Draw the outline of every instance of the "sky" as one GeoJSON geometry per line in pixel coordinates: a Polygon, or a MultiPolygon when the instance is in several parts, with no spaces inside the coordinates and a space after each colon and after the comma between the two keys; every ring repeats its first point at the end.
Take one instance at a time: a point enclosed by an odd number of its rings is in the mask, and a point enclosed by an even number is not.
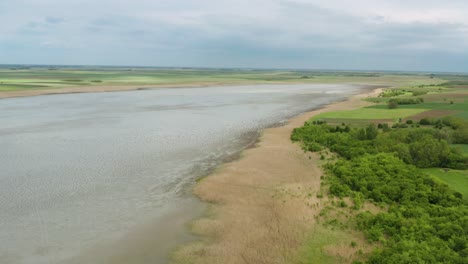
{"type": "Polygon", "coordinates": [[[0,64],[120,65],[137,66],[200,67],[328,69],[430,71],[468,72],[468,1],[462,0],[257,0],[0,0],[0,64]]]}

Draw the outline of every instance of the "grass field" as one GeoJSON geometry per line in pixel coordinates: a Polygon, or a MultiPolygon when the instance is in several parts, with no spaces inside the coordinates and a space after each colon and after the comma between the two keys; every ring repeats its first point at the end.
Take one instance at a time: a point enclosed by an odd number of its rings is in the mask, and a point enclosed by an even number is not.
{"type": "MultiPolygon", "coordinates": [[[[394,111],[399,110],[401,111],[413,109],[419,109],[424,111],[406,117],[409,119],[419,120],[423,117],[434,118],[438,118],[451,115],[462,118],[468,119],[468,86],[462,85],[443,85],[441,86],[424,86],[421,88],[416,87],[412,90],[423,89],[427,92],[427,94],[416,96],[412,96],[411,94],[405,93],[399,96],[391,97],[382,97],[367,99],[368,101],[376,103],[375,105],[368,107],[376,111],[394,111]],[[399,105],[397,109],[388,110],[388,101],[395,98],[423,98],[424,103],[415,104],[399,105]]],[[[405,88],[405,90],[409,90],[412,88],[405,88]]]]}
{"type": "Polygon", "coordinates": [[[441,169],[437,168],[431,168],[429,169],[424,169],[425,172],[447,184],[453,189],[463,194],[463,198],[468,199],[468,170],[453,170],[445,171],[441,169]]]}
{"type": "MultiPolygon", "coordinates": [[[[355,260],[357,255],[350,252],[362,250],[361,248],[366,244],[365,240],[362,238],[357,238],[355,234],[350,233],[344,230],[321,226],[316,227],[313,233],[313,238],[312,235],[300,250],[299,257],[292,263],[303,264],[314,264],[318,263],[325,264],[346,263],[350,262],[350,254],[355,260]],[[349,245],[354,242],[356,244],[355,248],[349,245]],[[337,241],[339,241],[339,245],[337,245],[337,241]],[[333,254],[329,253],[333,252],[333,254]]],[[[362,258],[359,255],[357,258],[362,258]]]]}
{"type": "Polygon", "coordinates": [[[316,119],[341,119],[343,120],[352,119],[347,121],[353,121],[353,119],[359,120],[380,119],[390,119],[394,120],[399,118],[403,118],[423,112],[428,109],[418,109],[420,108],[414,109],[409,108],[407,109],[394,109],[390,110],[382,108],[373,109],[367,108],[361,108],[356,110],[348,111],[344,111],[324,113],[313,118],[316,119]]]}

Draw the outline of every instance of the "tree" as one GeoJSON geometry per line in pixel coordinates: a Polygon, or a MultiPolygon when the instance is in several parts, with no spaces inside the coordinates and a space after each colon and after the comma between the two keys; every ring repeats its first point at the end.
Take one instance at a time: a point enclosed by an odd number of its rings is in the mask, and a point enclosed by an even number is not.
{"type": "Polygon", "coordinates": [[[357,137],[359,140],[363,140],[367,139],[366,130],[365,130],[362,128],[358,130],[357,137]]]}
{"type": "Polygon", "coordinates": [[[376,126],[374,125],[376,124],[370,124],[366,129],[366,137],[368,140],[372,140],[376,138],[378,134],[378,130],[376,126]]]}
{"type": "Polygon", "coordinates": [[[392,99],[390,100],[389,100],[388,104],[388,108],[391,109],[396,109],[398,106],[398,102],[396,100],[392,99]]]}

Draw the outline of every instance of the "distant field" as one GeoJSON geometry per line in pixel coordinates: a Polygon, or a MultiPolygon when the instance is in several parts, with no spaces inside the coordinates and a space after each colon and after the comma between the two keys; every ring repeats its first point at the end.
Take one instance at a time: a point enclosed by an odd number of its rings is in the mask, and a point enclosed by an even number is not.
{"type": "Polygon", "coordinates": [[[268,83],[345,83],[391,85],[407,85],[434,84],[441,83],[442,80],[431,78],[426,74],[395,74],[368,72],[313,71],[291,70],[255,70],[221,69],[159,68],[103,67],[32,67],[0,65],[0,91],[13,91],[47,89],[87,86],[123,86],[205,84],[245,84],[268,83]]]}
{"type": "Polygon", "coordinates": [[[372,98],[367,100],[378,104],[368,107],[376,111],[382,110],[387,111],[417,109],[427,110],[424,112],[418,113],[411,116],[407,116],[407,119],[419,120],[422,118],[440,118],[446,116],[454,116],[466,119],[468,119],[468,86],[452,85],[444,85],[440,86],[424,86],[421,88],[413,88],[409,87],[404,90],[418,91],[418,89],[428,92],[425,94],[413,96],[411,94],[405,93],[401,95],[392,97],[386,97],[372,98]],[[388,109],[387,102],[394,98],[422,98],[425,103],[415,104],[399,105],[397,109],[388,109]]]}
{"type": "Polygon", "coordinates": [[[445,171],[439,168],[431,168],[429,169],[424,169],[425,172],[449,185],[450,187],[459,192],[462,193],[464,198],[468,200],[468,170],[453,170],[445,171]]]}
{"type": "MultiPolygon", "coordinates": [[[[396,109],[389,110],[389,111],[405,109],[436,109],[445,110],[464,111],[468,109],[468,102],[464,101],[462,101],[463,99],[462,97],[459,102],[455,102],[452,104],[449,102],[433,102],[417,104],[407,105],[401,105],[396,109]]],[[[377,109],[381,109],[388,110],[388,108],[386,104],[381,104],[369,107],[370,108],[377,109]]]]}

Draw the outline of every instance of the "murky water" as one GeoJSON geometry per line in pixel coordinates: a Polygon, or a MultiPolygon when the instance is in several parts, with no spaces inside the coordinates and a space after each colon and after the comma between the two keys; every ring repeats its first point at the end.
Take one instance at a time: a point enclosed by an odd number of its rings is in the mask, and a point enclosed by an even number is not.
{"type": "Polygon", "coordinates": [[[6,99],[0,100],[0,263],[69,263],[70,258],[79,263],[81,255],[88,255],[101,245],[119,244],[106,252],[96,264],[125,251],[137,250],[126,255],[145,256],[127,263],[161,263],[165,261],[168,250],[177,243],[190,238],[183,225],[201,210],[202,206],[186,191],[197,177],[207,172],[254,140],[257,131],[301,112],[348,96],[357,91],[359,87],[344,85],[256,85],[200,88],[159,89],[123,92],[61,95],[6,99]]]}

